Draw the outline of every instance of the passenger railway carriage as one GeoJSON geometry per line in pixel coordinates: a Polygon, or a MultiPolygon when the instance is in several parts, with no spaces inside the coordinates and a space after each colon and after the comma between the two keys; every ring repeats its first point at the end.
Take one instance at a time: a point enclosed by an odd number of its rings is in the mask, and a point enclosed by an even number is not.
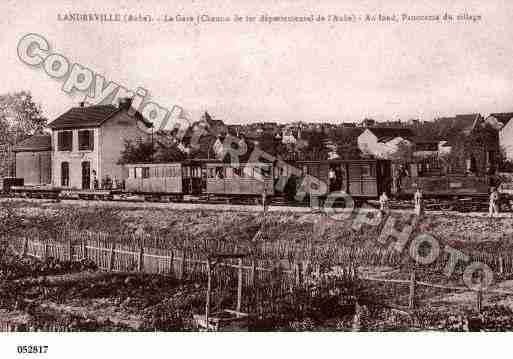
{"type": "Polygon", "coordinates": [[[199,196],[199,195],[214,196],[252,197],[260,197],[264,190],[269,195],[274,195],[273,178],[273,168],[271,164],[255,163],[246,163],[237,165],[223,163],[219,161],[205,160],[194,160],[185,162],[153,164],[147,163],[125,165],[128,175],[125,181],[124,192],[152,197],[167,197],[171,200],[182,200],[184,195],[199,196]]]}
{"type": "Polygon", "coordinates": [[[356,198],[377,198],[384,191],[390,194],[391,178],[390,161],[369,159],[370,160],[340,160],[318,161],[299,161],[294,164],[299,169],[301,169],[302,175],[310,175],[327,184],[328,188],[328,192],[343,191],[356,198]]]}
{"type": "Polygon", "coordinates": [[[390,165],[388,161],[374,160],[343,161],[339,160],[329,161],[298,161],[285,166],[279,167],[270,163],[244,163],[236,164],[210,160],[197,160],[178,163],[146,164],[134,164],[126,165],[128,176],[125,180],[124,192],[129,193],[155,197],[159,196],[182,201],[184,195],[200,195],[208,197],[260,198],[264,192],[270,197],[277,196],[285,196],[292,200],[303,184],[308,175],[320,184],[324,183],[326,188],[322,193],[311,191],[312,195],[323,197],[329,192],[343,191],[356,198],[377,198],[383,191],[390,192],[390,165]],[[280,180],[287,181],[286,185],[281,188],[277,185],[280,180]]]}

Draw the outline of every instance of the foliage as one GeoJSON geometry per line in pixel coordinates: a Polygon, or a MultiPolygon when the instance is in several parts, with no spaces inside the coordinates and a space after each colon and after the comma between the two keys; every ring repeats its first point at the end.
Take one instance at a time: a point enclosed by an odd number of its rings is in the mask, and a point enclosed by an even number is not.
{"type": "Polygon", "coordinates": [[[134,141],[132,140],[124,140],[124,147],[121,153],[120,159],[118,160],[118,164],[144,163],[152,162],[155,154],[155,148],[154,143],[150,140],[144,140],[140,138],[134,141]]]}
{"type": "Polygon", "coordinates": [[[0,145],[5,143],[14,144],[19,141],[38,131],[43,131],[47,121],[42,113],[41,106],[35,103],[30,92],[26,91],[11,93],[0,95],[0,145]]]}

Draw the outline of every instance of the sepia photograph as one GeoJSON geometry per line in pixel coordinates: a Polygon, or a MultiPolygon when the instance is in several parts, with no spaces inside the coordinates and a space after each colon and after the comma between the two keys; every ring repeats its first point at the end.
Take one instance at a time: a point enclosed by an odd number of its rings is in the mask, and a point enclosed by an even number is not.
{"type": "MultiPolygon", "coordinates": [[[[117,354],[126,359],[159,342],[187,343],[187,351],[173,351],[173,356],[218,356],[206,343],[222,341],[238,356],[276,347],[316,346],[335,356],[326,340],[365,347],[391,337],[390,347],[422,334],[457,340],[465,332],[513,332],[513,64],[513,4],[506,1],[266,1],[46,0],[40,2],[5,0],[0,5],[0,231],[0,337],[6,358],[69,357],[71,352],[57,354],[69,337],[81,354],[105,346],[137,345],[139,352],[117,354]]],[[[271,351],[274,355],[312,356],[299,350],[297,355],[271,351]]]]}

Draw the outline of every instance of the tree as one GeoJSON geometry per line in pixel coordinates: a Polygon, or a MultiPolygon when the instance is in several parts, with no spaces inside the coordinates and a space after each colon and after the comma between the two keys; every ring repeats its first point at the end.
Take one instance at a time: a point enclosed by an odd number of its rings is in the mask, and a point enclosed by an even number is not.
{"type": "Polygon", "coordinates": [[[42,114],[41,106],[37,104],[33,101],[31,93],[26,91],[11,93],[0,95],[0,177],[8,176],[14,174],[14,156],[12,151],[13,146],[36,132],[41,131],[46,125],[47,120],[42,114]]]}
{"type": "Polygon", "coordinates": [[[21,92],[9,93],[4,95],[0,95],[0,144],[14,144],[39,131],[43,130],[47,123],[47,119],[43,116],[41,106],[35,103],[30,92],[26,91],[19,91],[21,92]]]}
{"type": "Polygon", "coordinates": [[[155,152],[155,146],[151,140],[138,139],[134,141],[130,140],[124,140],[124,148],[121,152],[120,160],[118,160],[118,164],[143,163],[147,163],[152,162],[155,152]]]}

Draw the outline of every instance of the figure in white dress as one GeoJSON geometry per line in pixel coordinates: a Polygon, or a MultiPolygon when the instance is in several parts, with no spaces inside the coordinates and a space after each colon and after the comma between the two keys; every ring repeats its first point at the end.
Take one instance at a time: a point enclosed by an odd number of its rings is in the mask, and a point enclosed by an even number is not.
{"type": "Polygon", "coordinates": [[[383,192],[381,196],[379,197],[380,209],[380,215],[383,217],[388,211],[388,205],[389,199],[386,193],[387,192],[383,192]]]}
{"type": "Polygon", "coordinates": [[[414,196],[415,213],[418,217],[419,216],[422,214],[422,193],[419,187],[417,189],[414,196]]]}
{"type": "Polygon", "coordinates": [[[499,213],[499,194],[496,188],[492,187],[489,199],[489,217],[493,217],[497,214],[499,213]]]}

